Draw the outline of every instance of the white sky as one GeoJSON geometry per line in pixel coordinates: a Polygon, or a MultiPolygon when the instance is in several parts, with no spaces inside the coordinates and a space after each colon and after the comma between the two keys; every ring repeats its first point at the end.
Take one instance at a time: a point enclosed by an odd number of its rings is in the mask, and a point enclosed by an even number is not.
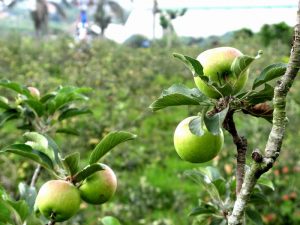
{"type": "MultiPolygon", "coordinates": [[[[296,20],[297,4],[297,0],[175,0],[158,0],[159,8],[188,8],[187,14],[172,21],[176,32],[180,36],[206,37],[210,35],[221,35],[227,32],[245,27],[257,32],[263,24],[271,24],[283,21],[292,26],[295,25],[296,20]]],[[[132,10],[127,22],[124,26],[114,24],[110,25],[106,32],[106,36],[121,43],[133,34],[142,34],[152,39],[153,34],[152,30],[153,24],[152,10],[153,0],[135,0],[133,4],[129,8],[132,10]]],[[[162,32],[157,15],[156,22],[156,37],[161,37],[162,32]]],[[[125,3],[127,1],[128,6],[128,0],[121,0],[125,3]]]]}

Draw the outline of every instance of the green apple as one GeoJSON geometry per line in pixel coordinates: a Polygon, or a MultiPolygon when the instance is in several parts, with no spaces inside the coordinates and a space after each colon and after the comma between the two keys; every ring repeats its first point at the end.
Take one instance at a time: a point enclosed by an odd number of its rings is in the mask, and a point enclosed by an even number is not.
{"type": "Polygon", "coordinates": [[[38,89],[34,87],[27,87],[32,97],[37,98],[35,99],[40,99],[40,93],[38,89]]]}
{"type": "Polygon", "coordinates": [[[71,183],[66,181],[60,180],[52,180],[45,183],[40,189],[37,196],[35,204],[35,208],[39,210],[47,219],[50,219],[56,222],[61,222],[67,220],[75,214],[79,209],[80,204],[81,200],[79,192],[77,188],[71,183]]]}
{"type": "Polygon", "coordinates": [[[249,70],[247,70],[238,76],[238,79],[231,70],[231,65],[236,57],[244,55],[237,49],[230,47],[219,47],[204,51],[196,58],[201,64],[203,68],[203,72],[205,76],[209,77],[210,81],[217,83],[221,87],[216,90],[212,87],[207,85],[200,77],[193,77],[196,85],[202,93],[211,98],[217,99],[221,97],[226,96],[233,95],[239,92],[245,85],[248,78],[249,70]]]}
{"type": "Polygon", "coordinates": [[[82,185],[79,187],[81,198],[88,203],[93,204],[102,204],[106,202],[111,199],[115,192],[117,187],[117,179],[115,174],[111,168],[104,164],[100,164],[104,167],[104,170],[102,170],[98,171],[91,175],[83,181],[82,185]]]}
{"type": "Polygon", "coordinates": [[[222,147],[224,142],[224,137],[221,128],[219,134],[215,135],[209,132],[203,124],[202,128],[204,132],[202,136],[198,136],[190,132],[189,125],[190,121],[197,117],[195,116],[185,118],[185,119],[179,123],[174,133],[174,143],[175,149],[178,154],[183,160],[194,163],[201,163],[206,162],[214,158],[218,154],[222,147]]]}

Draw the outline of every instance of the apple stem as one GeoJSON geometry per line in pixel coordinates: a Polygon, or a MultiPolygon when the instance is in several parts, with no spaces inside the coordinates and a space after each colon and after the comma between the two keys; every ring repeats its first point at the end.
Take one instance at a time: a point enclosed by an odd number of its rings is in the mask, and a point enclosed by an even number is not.
{"type": "Polygon", "coordinates": [[[230,133],[233,139],[234,144],[236,145],[237,152],[236,163],[237,161],[236,178],[237,183],[236,188],[236,195],[238,195],[241,189],[242,185],[244,181],[245,171],[246,159],[247,147],[248,147],[247,143],[247,139],[244,137],[239,135],[237,131],[233,117],[234,113],[234,109],[230,109],[227,114],[223,123],[223,127],[230,133]]]}

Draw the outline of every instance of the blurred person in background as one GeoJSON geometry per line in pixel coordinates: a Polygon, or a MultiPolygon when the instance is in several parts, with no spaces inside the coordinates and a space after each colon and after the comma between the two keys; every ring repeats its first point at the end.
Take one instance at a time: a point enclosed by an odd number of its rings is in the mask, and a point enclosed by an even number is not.
{"type": "Polygon", "coordinates": [[[76,3],[80,11],[79,21],[77,24],[76,32],[78,41],[79,40],[84,40],[87,38],[88,28],[88,15],[87,10],[88,12],[88,7],[93,4],[93,0],[77,0],[76,3]]]}

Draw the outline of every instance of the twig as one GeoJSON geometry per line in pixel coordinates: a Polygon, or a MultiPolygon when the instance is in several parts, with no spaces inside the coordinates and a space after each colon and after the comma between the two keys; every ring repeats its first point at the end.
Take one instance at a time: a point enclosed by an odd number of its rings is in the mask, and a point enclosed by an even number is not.
{"type": "MultiPolygon", "coordinates": [[[[273,106],[274,104],[273,123],[265,149],[264,156],[260,156],[258,161],[254,161],[250,168],[250,170],[246,172],[245,178],[239,195],[237,196],[232,213],[228,218],[228,225],[239,225],[243,224],[244,212],[252,192],[257,181],[262,174],[268,171],[272,167],[280,152],[287,122],[285,109],[286,103],[286,97],[295,79],[300,67],[300,0],[298,6],[297,19],[297,23],[294,30],[294,41],[290,56],[290,60],[286,71],[277,84],[274,91],[273,106]]],[[[257,156],[257,153],[253,154],[257,156]]]]}
{"type": "Polygon", "coordinates": [[[40,166],[42,165],[37,165],[37,166],[32,177],[30,184],[31,187],[34,187],[36,183],[41,172],[42,167],[40,166]]]}
{"type": "Polygon", "coordinates": [[[246,159],[247,145],[247,141],[245,137],[239,135],[236,128],[233,118],[234,110],[229,110],[223,123],[223,127],[230,133],[233,139],[234,144],[236,145],[237,153],[237,157],[236,162],[237,160],[236,179],[237,183],[236,188],[236,194],[238,195],[241,189],[244,180],[245,170],[246,159]]]}
{"type": "Polygon", "coordinates": [[[50,220],[48,223],[48,224],[45,225],[55,225],[55,219],[56,215],[53,211],[50,216],[51,219],[50,220]]]}
{"type": "Polygon", "coordinates": [[[45,225],[55,225],[55,221],[51,220],[45,225]]]}
{"type": "MultiPolygon", "coordinates": [[[[37,131],[42,134],[46,133],[47,129],[48,129],[47,126],[44,126],[37,114],[35,118],[35,120],[31,121],[35,131],[37,131]]],[[[40,164],[38,164],[31,179],[30,186],[33,187],[34,187],[37,181],[39,176],[40,176],[42,168],[40,164]]]]}

